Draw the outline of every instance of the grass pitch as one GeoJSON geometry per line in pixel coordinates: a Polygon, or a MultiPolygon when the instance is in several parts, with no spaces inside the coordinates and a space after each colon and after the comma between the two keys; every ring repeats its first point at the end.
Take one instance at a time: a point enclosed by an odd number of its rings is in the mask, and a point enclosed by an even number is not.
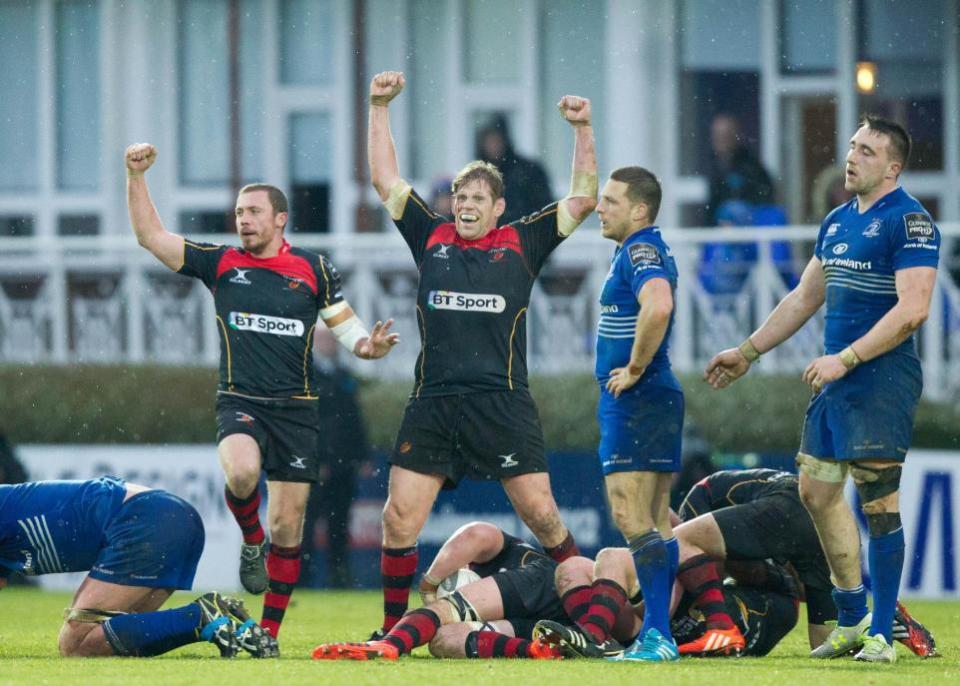
{"type": "MultiPolygon", "coordinates": [[[[281,634],[281,660],[255,661],[244,655],[233,660],[219,660],[213,647],[206,644],[191,645],[159,658],[60,659],[55,647],[62,609],[69,604],[69,595],[19,587],[0,591],[0,685],[17,684],[65,686],[123,684],[266,684],[273,686],[344,684],[351,686],[417,684],[550,684],[605,685],[648,683],[658,686],[720,684],[752,684],[823,686],[835,684],[877,685],[886,684],[960,684],[960,602],[910,602],[911,612],[933,630],[943,657],[921,661],[898,644],[898,662],[891,666],[875,666],[843,659],[826,662],[809,660],[804,619],[770,656],[760,659],[689,659],[666,665],[618,664],[581,660],[556,662],[519,660],[435,660],[422,648],[397,663],[315,662],[308,656],[317,643],[339,640],[363,640],[380,618],[380,597],[378,592],[296,592],[281,634]]],[[[185,604],[195,596],[181,593],[171,598],[170,606],[185,604]]],[[[259,614],[259,598],[245,598],[249,607],[259,614]]]]}

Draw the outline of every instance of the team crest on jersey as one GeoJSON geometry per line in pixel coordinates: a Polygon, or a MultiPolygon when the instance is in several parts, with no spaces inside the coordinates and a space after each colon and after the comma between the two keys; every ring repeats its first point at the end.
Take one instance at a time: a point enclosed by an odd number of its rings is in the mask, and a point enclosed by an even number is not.
{"type": "Polygon", "coordinates": [[[629,255],[631,263],[634,267],[642,266],[647,267],[657,266],[662,264],[662,259],[658,250],[652,245],[645,243],[637,243],[629,246],[629,255]]]}
{"type": "Polygon", "coordinates": [[[826,236],[832,236],[836,234],[841,226],[840,223],[834,223],[828,226],[826,233],[826,236]]]}
{"type": "Polygon", "coordinates": [[[837,255],[841,255],[847,252],[849,247],[847,243],[840,243],[833,247],[832,250],[833,254],[837,255]]]}
{"type": "Polygon", "coordinates": [[[287,284],[288,288],[294,290],[298,289],[304,282],[302,279],[291,277],[285,277],[287,284]]]}
{"type": "Polygon", "coordinates": [[[233,283],[245,285],[250,285],[253,283],[245,276],[251,269],[242,269],[235,267],[236,274],[229,280],[232,284],[233,283]]]}
{"type": "Polygon", "coordinates": [[[498,262],[503,259],[506,253],[507,248],[494,248],[489,251],[489,262],[493,263],[498,262]]]}
{"type": "Polygon", "coordinates": [[[878,218],[873,220],[861,234],[865,237],[871,238],[876,237],[880,234],[880,230],[882,225],[882,221],[878,218]]]}
{"type": "Polygon", "coordinates": [[[907,241],[917,241],[921,244],[934,239],[935,234],[932,220],[924,213],[910,213],[903,216],[906,232],[907,241]]]}

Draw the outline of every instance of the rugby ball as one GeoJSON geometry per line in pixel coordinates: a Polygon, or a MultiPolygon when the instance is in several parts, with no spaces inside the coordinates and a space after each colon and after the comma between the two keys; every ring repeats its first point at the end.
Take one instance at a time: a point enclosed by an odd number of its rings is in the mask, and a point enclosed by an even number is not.
{"type": "Polygon", "coordinates": [[[464,566],[448,576],[440,583],[436,593],[438,600],[449,596],[462,587],[480,580],[481,577],[475,572],[464,566]]]}

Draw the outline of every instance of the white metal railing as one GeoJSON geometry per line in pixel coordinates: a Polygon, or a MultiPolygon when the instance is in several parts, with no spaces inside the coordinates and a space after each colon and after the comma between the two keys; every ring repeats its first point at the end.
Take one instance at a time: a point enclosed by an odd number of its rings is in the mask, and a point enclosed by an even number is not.
{"type": "MultiPolygon", "coordinates": [[[[0,363],[149,363],[208,366],[217,364],[219,349],[212,299],[199,281],[170,273],[126,235],[67,238],[5,238],[0,241],[0,363]]],[[[772,257],[775,242],[788,241],[792,250],[791,270],[798,275],[811,253],[816,226],[760,228],[681,229],[665,232],[681,271],[671,357],[678,371],[699,371],[715,351],[735,344],[757,326],[790,288],[772,257]],[[733,245],[751,242],[757,245],[757,260],[743,266],[740,289],[732,293],[710,292],[697,274],[705,243],[733,245]]],[[[552,374],[592,370],[598,296],[614,245],[586,226],[556,251],[535,285],[528,322],[529,343],[528,364],[533,373],[552,374]]],[[[406,246],[395,232],[379,234],[294,235],[295,245],[326,251],[344,276],[346,296],[365,321],[394,317],[403,344],[376,367],[378,376],[410,379],[419,344],[414,305],[417,274],[406,246]]],[[[954,399],[960,389],[960,337],[951,335],[960,328],[960,292],[951,270],[953,248],[960,234],[960,223],[941,226],[944,239],[938,289],[920,340],[928,398],[954,399]]],[[[758,372],[799,372],[822,348],[822,319],[819,315],[786,343],[766,356],[758,372]]],[[[212,242],[235,242],[233,235],[203,237],[212,242]]],[[[372,369],[361,363],[359,372],[372,369]]]]}

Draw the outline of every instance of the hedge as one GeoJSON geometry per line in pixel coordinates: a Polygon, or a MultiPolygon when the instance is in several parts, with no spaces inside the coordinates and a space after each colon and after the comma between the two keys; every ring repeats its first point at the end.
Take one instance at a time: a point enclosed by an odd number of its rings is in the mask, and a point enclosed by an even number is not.
{"type": "MultiPolygon", "coordinates": [[[[213,369],[148,366],[0,366],[0,429],[15,443],[200,443],[214,441],[215,425],[213,406],[216,373],[213,369]]],[[[797,448],[804,409],[810,394],[797,377],[748,376],[724,392],[712,391],[697,378],[683,377],[687,406],[687,421],[694,425],[714,449],[729,452],[792,452],[797,448]]],[[[539,407],[549,450],[594,450],[598,439],[594,414],[597,392],[595,382],[586,374],[568,377],[531,379],[531,389],[539,407]]],[[[383,449],[391,447],[411,383],[363,381],[360,394],[373,446],[383,449]]],[[[924,402],[919,409],[913,441],[916,447],[960,449],[960,411],[955,407],[924,402]]]]}

